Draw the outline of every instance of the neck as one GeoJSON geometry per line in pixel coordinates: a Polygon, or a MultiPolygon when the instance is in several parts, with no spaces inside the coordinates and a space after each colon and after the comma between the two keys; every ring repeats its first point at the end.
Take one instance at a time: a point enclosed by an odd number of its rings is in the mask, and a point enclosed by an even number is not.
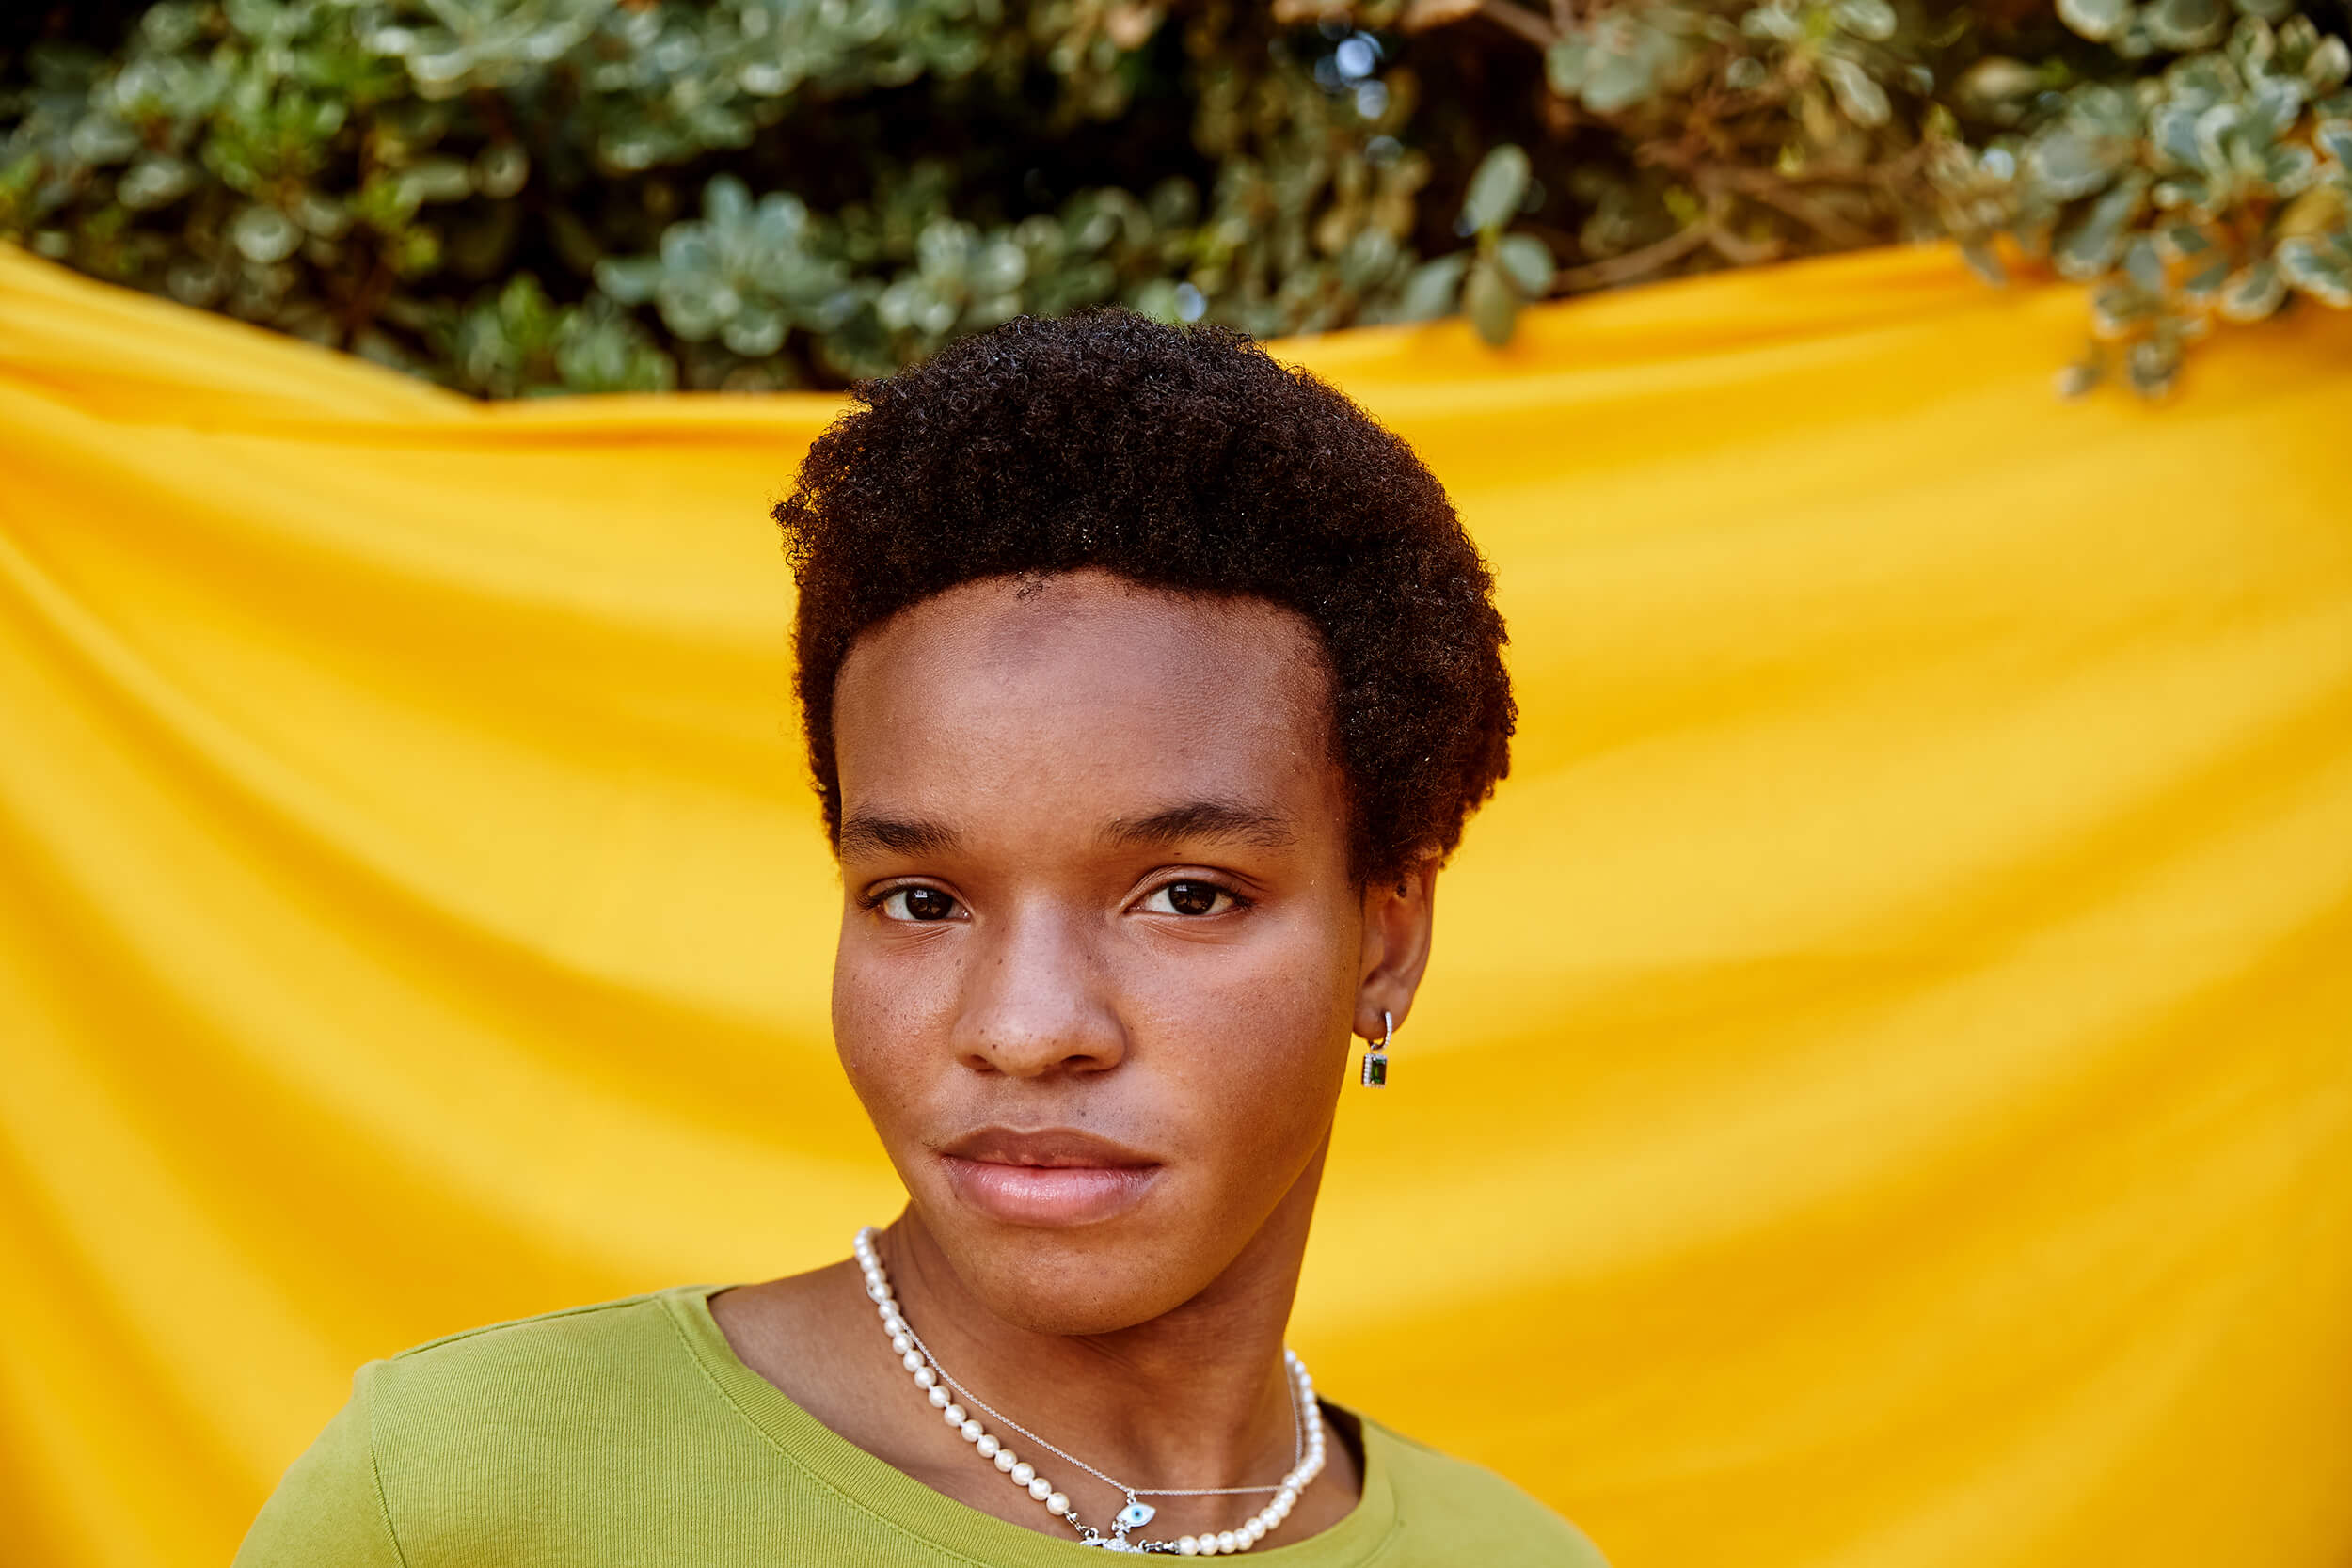
{"type": "Polygon", "coordinates": [[[1323,1159],[1320,1152],[1242,1253],[1210,1286],[1179,1307],[1142,1323],[1106,1333],[1068,1336],[1036,1332],[998,1318],[965,1284],[912,1207],[877,1242],[906,1319],[949,1375],[999,1413],[1106,1474],[1138,1489],[1273,1485],[1292,1463],[1296,1436],[1292,1392],[1282,1361],[1283,1337],[1295,1291],[1323,1159]]]}

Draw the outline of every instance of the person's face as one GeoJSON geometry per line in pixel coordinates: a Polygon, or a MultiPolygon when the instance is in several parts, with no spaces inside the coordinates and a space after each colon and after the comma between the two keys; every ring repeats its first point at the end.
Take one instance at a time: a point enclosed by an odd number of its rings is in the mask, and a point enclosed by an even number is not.
{"type": "Polygon", "coordinates": [[[1310,624],[1269,602],[1163,593],[1091,571],[967,584],[913,607],[863,635],[843,665],[834,705],[845,904],[834,990],[834,1023],[843,1062],[924,1222],[965,1285],[1003,1319],[1051,1333],[1102,1332],[1143,1322],[1188,1302],[1227,1271],[1279,1209],[1304,1223],[1356,1028],[1376,1032],[1383,1007],[1403,1017],[1426,951],[1429,870],[1367,891],[1351,879],[1345,783],[1332,757],[1327,673],[1310,624]]]}

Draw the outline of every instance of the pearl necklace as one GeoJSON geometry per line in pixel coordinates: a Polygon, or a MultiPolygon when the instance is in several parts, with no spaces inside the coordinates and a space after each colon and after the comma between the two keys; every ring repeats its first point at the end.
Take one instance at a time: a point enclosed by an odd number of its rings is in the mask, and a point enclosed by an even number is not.
{"type": "Polygon", "coordinates": [[[904,1317],[875,1246],[876,1229],[868,1226],[858,1232],[853,1247],[890,1345],[931,1406],[985,1460],[1079,1533],[1080,1544],[1110,1551],[1209,1556],[1249,1550],[1288,1517],[1301,1494],[1325,1466],[1326,1442],[1311,1377],[1297,1355],[1284,1350],[1297,1438],[1295,1465],[1279,1484],[1269,1487],[1153,1489],[1130,1487],[1076,1459],[989,1407],[946,1373],[904,1317]],[[969,1414],[959,1398],[1028,1440],[1119,1490],[1127,1498],[1107,1537],[1080,1520],[1070,1499],[969,1414]],[[1146,1526],[1157,1512],[1141,1496],[1221,1496],[1274,1492],[1274,1500],[1239,1528],[1162,1541],[1129,1541],[1129,1532],[1146,1526]]]}

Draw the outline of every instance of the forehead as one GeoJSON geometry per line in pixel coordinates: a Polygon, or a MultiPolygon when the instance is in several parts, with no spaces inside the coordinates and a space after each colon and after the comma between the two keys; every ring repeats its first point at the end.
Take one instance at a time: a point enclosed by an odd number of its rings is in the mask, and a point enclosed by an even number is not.
{"type": "Polygon", "coordinates": [[[845,814],[871,811],[939,820],[961,832],[996,829],[1077,835],[1104,822],[1208,799],[1281,812],[1302,832],[1342,831],[1334,809],[1342,792],[1332,757],[1327,670],[1317,633],[1300,614],[1259,598],[1206,596],[1140,586],[1104,572],[1088,571],[1028,578],[993,578],[962,585],[906,610],[863,635],[842,665],[834,696],[834,743],[845,814]]]}

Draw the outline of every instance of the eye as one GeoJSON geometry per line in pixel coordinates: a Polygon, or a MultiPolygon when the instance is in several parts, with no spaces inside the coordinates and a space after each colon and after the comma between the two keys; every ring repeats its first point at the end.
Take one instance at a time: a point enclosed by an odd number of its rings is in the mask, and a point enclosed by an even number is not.
{"type": "Polygon", "coordinates": [[[913,886],[896,889],[884,895],[877,905],[886,918],[898,921],[931,923],[953,918],[961,908],[953,896],[932,887],[913,886]]]}
{"type": "Polygon", "coordinates": [[[1165,884],[1147,895],[1142,906],[1147,912],[1194,916],[1203,916],[1226,912],[1241,902],[1228,890],[1214,883],[1200,880],[1178,880],[1165,884]]]}

